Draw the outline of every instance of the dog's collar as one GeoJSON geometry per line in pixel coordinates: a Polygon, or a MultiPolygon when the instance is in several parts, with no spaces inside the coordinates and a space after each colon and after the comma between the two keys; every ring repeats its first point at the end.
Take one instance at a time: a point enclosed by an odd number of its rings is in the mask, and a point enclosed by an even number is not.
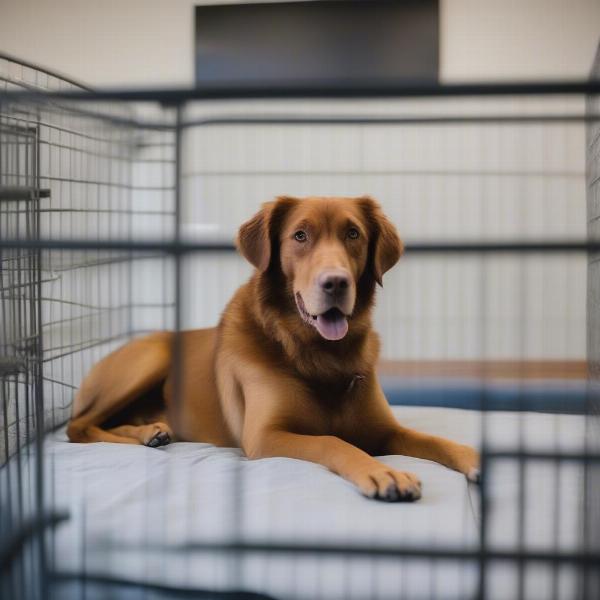
{"type": "Polygon", "coordinates": [[[365,375],[359,374],[360,373],[355,373],[352,377],[348,386],[346,390],[346,393],[350,393],[353,389],[357,382],[365,379],[365,375]]]}

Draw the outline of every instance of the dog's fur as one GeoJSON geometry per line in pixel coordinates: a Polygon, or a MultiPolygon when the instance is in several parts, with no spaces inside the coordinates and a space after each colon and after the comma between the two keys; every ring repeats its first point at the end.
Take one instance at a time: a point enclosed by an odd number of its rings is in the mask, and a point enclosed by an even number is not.
{"type": "Polygon", "coordinates": [[[235,293],[216,328],[175,333],[163,332],[130,342],[96,364],[84,381],[75,400],[67,435],[72,442],[102,441],[160,446],[174,439],[208,442],[221,446],[240,446],[249,457],[285,456],[317,462],[354,483],[364,495],[391,501],[419,499],[422,485],[414,474],[394,470],[372,456],[398,453],[437,461],[477,481],[479,474],[479,457],[473,448],[402,427],[393,416],[375,375],[380,342],[370,323],[376,285],[401,256],[403,247],[394,227],[384,215],[376,202],[369,198],[280,198],[268,204],[240,228],[238,242],[239,251],[257,268],[250,280],[235,293]]]}

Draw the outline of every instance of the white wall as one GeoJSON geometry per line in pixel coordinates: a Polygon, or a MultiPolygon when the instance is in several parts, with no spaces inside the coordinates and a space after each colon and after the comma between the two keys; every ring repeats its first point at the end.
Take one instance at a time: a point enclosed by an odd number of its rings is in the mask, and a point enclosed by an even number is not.
{"type": "Polygon", "coordinates": [[[600,2],[596,0],[441,0],[442,8],[441,33],[442,42],[441,51],[442,75],[447,80],[572,78],[584,77],[589,74],[593,57],[600,37],[600,2]]]}
{"type": "MultiPolygon", "coordinates": [[[[326,126],[194,129],[186,140],[184,172],[184,223],[216,225],[220,237],[231,237],[237,226],[265,200],[277,194],[372,194],[382,202],[406,240],[562,237],[577,237],[585,234],[584,131],[580,124],[513,126],[338,127],[326,126]]],[[[585,261],[582,256],[554,259],[509,257],[488,259],[440,257],[406,258],[388,278],[375,318],[384,339],[384,356],[391,358],[581,358],[585,356],[585,261]]],[[[0,49],[98,85],[190,85],[193,79],[193,3],[187,0],[146,0],[91,2],[79,0],[0,0],[0,49]]],[[[588,73],[600,30],[600,3],[596,1],[447,0],[441,4],[441,72],[445,80],[517,78],[582,77],[588,73]]],[[[228,297],[250,269],[237,257],[193,259],[186,269],[184,326],[214,325],[228,297]]],[[[547,109],[543,103],[482,101],[354,103],[349,110],[401,114],[432,112],[498,110],[518,111],[547,109]]],[[[138,209],[149,202],[148,183],[157,179],[157,166],[145,161],[135,167],[133,200],[138,209]]],[[[153,290],[160,295],[157,274],[138,270],[134,292],[145,302],[153,290]]],[[[349,108],[339,103],[285,104],[285,111],[338,112],[349,108]]],[[[137,314],[136,329],[153,327],[151,315],[137,314]]],[[[554,111],[578,106],[559,102],[552,104],[554,111]]],[[[147,233],[142,217],[136,221],[141,235],[147,233]]]]}
{"type": "MultiPolygon", "coordinates": [[[[190,85],[193,81],[193,7],[203,0],[0,0],[0,50],[65,73],[93,85],[144,86],[155,84],[190,85]]],[[[588,75],[600,31],[600,2],[596,0],[441,0],[441,76],[446,80],[517,78],[580,77],[588,75]]]]}

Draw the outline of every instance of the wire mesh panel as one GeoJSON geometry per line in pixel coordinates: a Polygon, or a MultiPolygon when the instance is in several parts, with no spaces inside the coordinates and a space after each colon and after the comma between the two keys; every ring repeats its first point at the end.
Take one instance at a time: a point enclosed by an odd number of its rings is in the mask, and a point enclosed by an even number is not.
{"type": "MultiPolygon", "coordinates": [[[[62,94],[0,95],[2,280],[3,467],[1,472],[3,593],[8,597],[176,597],[180,595],[297,598],[594,598],[597,587],[597,438],[594,372],[596,302],[595,247],[586,243],[586,231],[594,235],[597,170],[597,107],[581,98],[590,86],[512,86],[453,91],[468,97],[411,99],[410,95],[450,94],[451,88],[396,90],[397,99],[355,89],[354,99],[238,99],[227,89],[221,103],[169,91],[72,95],[52,76],[5,59],[5,91],[28,88],[62,94]],[[214,326],[229,298],[252,271],[231,244],[237,228],[269,198],[290,193],[300,196],[357,196],[367,193],[376,196],[406,242],[407,254],[387,277],[373,317],[382,339],[381,383],[394,413],[403,424],[480,447],[485,472],[480,488],[436,464],[400,456],[382,457],[390,467],[418,472],[425,484],[420,503],[388,505],[366,500],[346,482],[312,463],[279,458],[251,462],[239,449],[181,442],[160,449],[130,444],[69,444],[64,429],[75,392],[92,365],[129,339],[152,332],[214,326]]],[[[192,355],[183,335],[173,337],[174,357],[192,355]]],[[[159,388],[149,391],[148,402],[162,402],[159,388]]],[[[185,381],[175,376],[174,403],[185,381]]]]}
{"type": "MultiPolygon", "coordinates": [[[[32,400],[34,383],[26,375],[33,375],[38,357],[39,330],[38,315],[38,287],[40,283],[39,252],[34,250],[21,250],[7,249],[2,252],[2,375],[5,388],[5,421],[3,432],[5,436],[2,452],[3,461],[15,449],[19,435],[17,428],[29,429],[33,427],[32,401],[19,402],[18,395],[27,396],[32,400]],[[19,414],[18,409],[25,410],[27,414],[19,414]]],[[[21,127],[4,119],[1,126],[2,146],[2,164],[0,172],[1,183],[2,237],[32,239],[36,238],[39,219],[39,189],[37,185],[37,134],[36,129],[21,127]]]]}
{"type": "MultiPolygon", "coordinates": [[[[41,376],[40,370],[41,342],[39,312],[39,296],[41,281],[39,250],[27,249],[4,249],[0,255],[0,272],[2,307],[0,322],[0,378],[2,389],[2,446],[0,457],[2,464],[25,443],[37,434],[40,441],[40,404],[41,376]]],[[[0,237],[30,240],[38,238],[40,190],[38,183],[38,130],[1,114],[0,122],[0,237]]],[[[37,468],[19,469],[12,474],[6,471],[6,481],[3,487],[1,528],[4,536],[20,530],[32,509],[41,509],[40,463],[37,468]]],[[[39,574],[43,559],[39,545],[29,553],[15,558],[11,584],[29,595],[41,593],[42,582],[31,582],[32,570],[39,574]]]]}
{"type": "MultiPolygon", "coordinates": [[[[14,539],[20,530],[41,517],[40,494],[48,499],[50,508],[55,505],[56,494],[51,465],[46,465],[47,486],[43,489],[41,464],[25,463],[36,454],[23,446],[37,435],[62,423],[70,416],[73,394],[86,371],[103,355],[148,325],[172,327],[171,300],[164,291],[152,297],[142,295],[143,286],[133,287],[149,264],[158,263],[156,278],[168,274],[162,260],[155,252],[135,255],[128,251],[67,252],[62,250],[2,248],[1,253],[2,309],[0,327],[0,373],[2,385],[1,463],[17,452],[13,466],[3,469],[2,499],[3,537],[14,539]]],[[[145,130],[126,123],[132,109],[116,104],[91,109],[92,116],[82,113],[81,107],[45,102],[41,103],[3,103],[0,109],[0,238],[25,240],[52,239],[133,239],[137,227],[147,235],[164,236],[173,228],[173,133],[145,130]],[[146,175],[152,167],[153,181],[146,175]]],[[[82,89],[74,83],[7,58],[0,58],[1,90],[51,90],[82,89]]],[[[27,597],[43,597],[29,568],[37,562],[28,554],[27,562],[12,570],[16,579],[8,579],[6,597],[17,597],[19,589],[27,597]]]]}

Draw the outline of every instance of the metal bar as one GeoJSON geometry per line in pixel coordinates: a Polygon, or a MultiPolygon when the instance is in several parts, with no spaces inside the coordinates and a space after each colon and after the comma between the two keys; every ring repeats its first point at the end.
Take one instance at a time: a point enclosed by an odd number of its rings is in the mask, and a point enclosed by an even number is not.
{"type": "Polygon", "coordinates": [[[579,463],[590,462],[595,463],[600,461],[600,454],[590,454],[582,452],[565,452],[521,451],[487,451],[487,458],[492,459],[510,459],[529,460],[548,461],[571,462],[581,462],[579,463]]]}
{"type": "MultiPolygon", "coordinates": [[[[181,338],[182,320],[181,316],[182,310],[182,253],[175,253],[174,276],[174,291],[175,295],[174,310],[174,334],[172,343],[173,383],[173,391],[172,391],[174,406],[173,414],[182,414],[176,410],[181,406],[181,396],[183,388],[182,379],[183,375],[182,360],[182,342],[181,338]]],[[[175,244],[181,244],[182,202],[182,138],[183,132],[181,125],[183,118],[183,109],[182,105],[176,105],[175,139],[174,188],[174,200],[175,216],[173,240],[175,244]]]]}
{"type": "Polygon", "coordinates": [[[536,124],[540,123],[553,124],[595,122],[600,120],[600,114],[593,113],[579,114],[538,114],[527,115],[494,114],[486,115],[461,115],[403,116],[345,116],[341,117],[322,115],[296,117],[292,115],[271,115],[251,117],[225,116],[190,120],[181,125],[186,128],[232,125],[291,125],[369,125],[378,126],[401,125],[406,126],[410,125],[471,124],[475,125],[486,124],[536,124]]]}
{"type": "Polygon", "coordinates": [[[4,571],[10,567],[13,560],[21,551],[24,546],[29,540],[50,527],[54,527],[63,521],[69,518],[68,512],[57,512],[48,514],[40,514],[30,520],[25,522],[14,535],[5,542],[0,549],[0,571],[4,571]]]}
{"type": "Polygon", "coordinates": [[[0,378],[9,375],[13,375],[20,372],[25,372],[27,366],[24,360],[17,357],[5,356],[0,356],[0,378]]]}
{"type": "MultiPolygon", "coordinates": [[[[449,547],[431,548],[419,546],[379,546],[367,545],[353,546],[324,543],[306,544],[259,542],[242,542],[238,543],[194,543],[169,547],[169,551],[176,553],[203,552],[234,553],[265,553],[331,555],[382,557],[398,557],[418,559],[430,559],[468,561],[479,561],[482,555],[488,561],[494,560],[513,562],[519,561],[534,562],[548,562],[553,564],[600,565],[600,554],[577,552],[562,553],[532,549],[519,551],[485,548],[481,551],[476,546],[471,549],[449,547]]],[[[137,549],[135,545],[120,545],[120,550],[137,549]]],[[[161,546],[154,546],[153,551],[161,551],[165,549],[161,546]]],[[[97,550],[103,550],[98,545],[97,550]]]]}
{"type": "MultiPolygon", "coordinates": [[[[113,251],[124,250],[140,252],[159,251],[170,254],[181,254],[195,252],[235,252],[237,247],[232,243],[224,242],[199,242],[138,240],[134,241],[105,239],[94,241],[74,239],[60,239],[32,240],[6,239],[0,241],[0,248],[18,248],[60,250],[100,250],[113,251]]],[[[578,252],[600,252],[600,241],[568,240],[541,240],[533,241],[451,242],[419,242],[406,244],[405,251],[411,253],[429,253],[448,252],[452,253],[539,252],[567,253],[578,252]]]]}
{"type": "Polygon", "coordinates": [[[84,84],[56,71],[47,68],[30,62],[17,57],[9,53],[0,50],[0,59],[3,59],[15,64],[19,65],[50,76],[54,78],[59,79],[74,86],[78,87],[84,90],[92,91],[92,89],[84,84]]]}
{"type": "Polygon", "coordinates": [[[369,80],[335,83],[317,80],[276,84],[270,81],[256,82],[251,85],[224,82],[191,88],[151,89],[107,89],[91,91],[74,91],[70,90],[45,92],[34,90],[5,92],[2,96],[12,103],[43,99],[60,100],[157,102],[168,105],[175,105],[194,100],[300,99],[388,98],[497,96],[564,95],[583,95],[600,93],[600,80],[590,79],[586,80],[550,80],[538,82],[517,81],[507,82],[452,83],[446,84],[435,83],[385,82],[369,80]]]}
{"type": "MultiPolygon", "coordinates": [[[[478,556],[477,563],[478,567],[477,588],[476,596],[477,600],[485,600],[487,595],[488,575],[488,562],[486,554],[488,547],[489,509],[490,505],[489,499],[488,446],[487,437],[488,433],[487,412],[489,407],[486,383],[487,374],[484,369],[480,374],[481,382],[479,397],[480,423],[480,484],[479,503],[478,556]]],[[[485,256],[481,256],[478,261],[478,271],[480,284],[479,309],[481,324],[479,336],[480,352],[484,353],[488,342],[487,336],[486,319],[488,268],[485,260],[485,256]]]]}
{"type": "MultiPolygon", "coordinates": [[[[42,249],[38,249],[30,258],[30,267],[36,269],[32,292],[37,296],[35,302],[30,301],[31,315],[31,322],[36,324],[32,332],[38,336],[34,347],[34,363],[32,372],[34,380],[35,422],[35,474],[36,508],[37,514],[43,514],[45,509],[46,488],[45,475],[44,447],[45,425],[45,405],[43,375],[43,366],[44,342],[41,324],[43,320],[42,304],[40,300],[45,282],[42,278],[42,249]]],[[[35,131],[34,161],[32,182],[36,190],[31,196],[33,224],[28,233],[28,239],[34,238],[39,240],[40,236],[39,200],[42,196],[39,162],[40,157],[39,136],[40,119],[38,114],[37,124],[35,131]]],[[[44,529],[39,529],[37,536],[37,546],[39,565],[39,577],[42,594],[47,592],[48,559],[47,542],[44,529]]],[[[43,197],[50,198],[50,189],[45,189],[43,197]]]]}
{"type": "MultiPolygon", "coordinates": [[[[141,590],[145,599],[147,591],[165,594],[168,599],[181,598],[189,598],[195,600],[217,600],[221,599],[240,600],[276,600],[271,596],[261,593],[235,589],[231,590],[219,590],[199,588],[182,588],[146,582],[140,582],[114,577],[86,574],[85,575],[61,572],[54,572],[50,578],[56,582],[63,582],[74,581],[89,584],[107,585],[129,589],[135,592],[141,590]]],[[[152,593],[152,598],[159,598],[152,593]]]]}
{"type": "Polygon", "coordinates": [[[15,201],[24,200],[26,201],[38,198],[46,198],[50,197],[50,189],[40,189],[36,187],[20,186],[10,186],[0,185],[0,201],[6,200],[9,201],[15,201]]]}
{"type": "MultiPolygon", "coordinates": [[[[432,115],[423,117],[406,115],[382,117],[378,116],[362,115],[337,117],[333,115],[304,115],[298,118],[291,115],[262,115],[250,117],[241,117],[237,115],[209,117],[181,122],[182,129],[228,125],[288,125],[292,126],[303,125],[369,125],[378,126],[400,125],[404,126],[419,125],[446,125],[461,124],[465,125],[496,124],[537,124],[592,123],[600,121],[600,114],[592,113],[537,114],[526,115],[495,114],[485,115],[432,115]]],[[[171,131],[174,127],[173,122],[149,121],[133,117],[121,117],[69,106],[68,111],[90,118],[99,119],[107,124],[158,131],[171,131]]],[[[0,91],[0,106],[4,94],[0,91]]],[[[80,137],[88,137],[78,132],[80,137]]]]}

